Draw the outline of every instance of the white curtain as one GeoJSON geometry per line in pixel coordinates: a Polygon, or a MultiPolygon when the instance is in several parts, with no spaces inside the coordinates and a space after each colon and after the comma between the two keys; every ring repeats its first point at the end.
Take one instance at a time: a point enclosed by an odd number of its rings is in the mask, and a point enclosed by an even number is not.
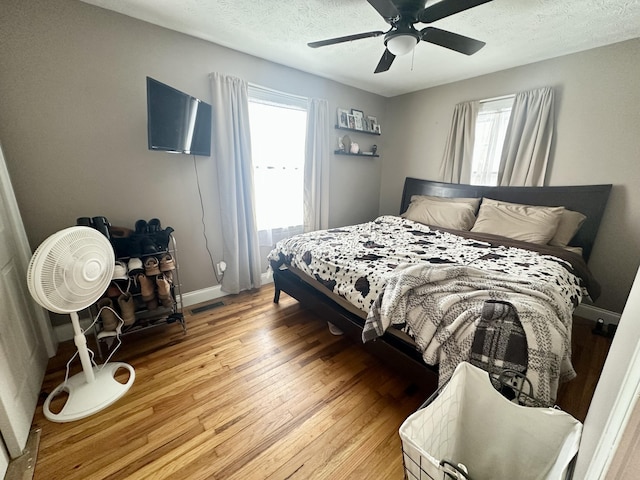
{"type": "Polygon", "coordinates": [[[554,93],[552,88],[546,87],[517,94],[514,102],[503,148],[498,176],[498,185],[505,186],[543,186],[554,130],[554,93]]]}
{"type": "Polygon", "coordinates": [[[443,158],[440,170],[440,180],[445,182],[456,183],[470,183],[471,173],[471,166],[475,136],[476,120],[479,107],[479,101],[458,103],[455,107],[451,127],[447,141],[443,158]]]}
{"type": "Polygon", "coordinates": [[[304,232],[328,228],[328,196],[322,192],[326,185],[326,179],[328,172],[330,141],[330,123],[327,100],[321,99],[309,99],[307,106],[307,126],[305,148],[304,179],[304,232]]]}
{"type": "Polygon", "coordinates": [[[221,221],[223,241],[223,258],[227,265],[222,281],[221,289],[227,293],[238,293],[243,290],[260,287],[261,283],[261,268],[255,215],[250,133],[249,123],[247,83],[238,78],[213,72],[210,76],[212,93],[213,115],[212,129],[213,159],[217,164],[219,193],[221,205],[221,221]]]}

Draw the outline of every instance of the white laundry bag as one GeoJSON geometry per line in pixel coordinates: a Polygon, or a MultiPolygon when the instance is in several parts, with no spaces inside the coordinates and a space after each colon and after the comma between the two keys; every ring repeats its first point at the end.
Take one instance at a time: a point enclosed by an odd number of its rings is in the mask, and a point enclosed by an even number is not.
{"type": "Polygon", "coordinates": [[[448,383],[428,405],[409,416],[401,426],[399,431],[402,442],[405,479],[432,479],[513,480],[559,480],[567,478],[569,467],[578,450],[583,425],[568,413],[552,408],[524,407],[511,402],[501,395],[492,385],[487,372],[463,361],[456,369],[448,383]],[[456,472],[446,462],[468,472],[468,476],[456,472]]]}

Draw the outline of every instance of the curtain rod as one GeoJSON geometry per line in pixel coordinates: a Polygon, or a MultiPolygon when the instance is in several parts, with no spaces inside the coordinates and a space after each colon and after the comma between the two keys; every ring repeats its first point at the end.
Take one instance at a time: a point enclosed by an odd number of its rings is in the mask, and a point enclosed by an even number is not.
{"type": "Polygon", "coordinates": [[[508,94],[510,95],[505,95],[491,98],[480,100],[479,103],[484,103],[513,98],[515,97],[515,94],[508,94]]]}
{"type": "Polygon", "coordinates": [[[307,101],[308,98],[303,96],[293,94],[286,92],[281,91],[260,85],[249,82],[248,85],[253,88],[257,89],[271,93],[282,96],[292,97],[296,98],[300,100],[307,101]]]}

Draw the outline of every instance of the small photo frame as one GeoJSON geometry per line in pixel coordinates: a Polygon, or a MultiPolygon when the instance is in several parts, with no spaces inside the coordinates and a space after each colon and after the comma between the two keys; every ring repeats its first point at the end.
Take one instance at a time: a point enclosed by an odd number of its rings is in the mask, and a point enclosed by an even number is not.
{"type": "Polygon", "coordinates": [[[376,132],[376,127],[377,129],[378,125],[377,117],[369,115],[367,117],[367,130],[371,132],[376,132]]]}
{"type": "Polygon", "coordinates": [[[356,123],[355,116],[351,114],[347,114],[347,128],[354,129],[356,129],[356,123]]]}
{"type": "Polygon", "coordinates": [[[338,108],[337,112],[337,116],[338,126],[342,128],[349,128],[349,124],[348,119],[349,111],[345,109],[338,108]]]}
{"type": "Polygon", "coordinates": [[[352,109],[351,112],[354,117],[355,123],[355,129],[358,130],[365,130],[364,114],[361,110],[352,109]]]}

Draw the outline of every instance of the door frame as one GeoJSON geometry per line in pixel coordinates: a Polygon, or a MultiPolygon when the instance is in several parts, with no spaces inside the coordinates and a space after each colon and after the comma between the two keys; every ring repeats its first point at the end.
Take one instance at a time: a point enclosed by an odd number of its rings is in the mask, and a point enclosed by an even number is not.
{"type": "MultiPolygon", "coordinates": [[[[11,182],[9,172],[7,168],[1,143],[0,144],[0,192],[7,207],[7,216],[11,224],[10,227],[15,234],[17,250],[20,260],[20,265],[25,274],[25,283],[26,281],[26,271],[32,254],[15,195],[11,182]]],[[[32,299],[28,297],[27,301],[31,307],[32,313],[37,324],[49,358],[55,356],[58,346],[58,342],[54,332],[48,315],[46,311],[32,299]]]]}
{"type": "MultiPolygon", "coordinates": [[[[57,341],[54,335],[52,326],[47,313],[28,293],[27,282],[27,274],[28,266],[31,256],[31,251],[17,203],[2,149],[0,144],[0,197],[3,216],[6,220],[6,230],[11,239],[12,246],[11,253],[16,273],[21,280],[12,280],[21,283],[19,291],[26,292],[21,294],[20,303],[26,308],[24,314],[26,318],[20,320],[26,323],[31,323],[30,327],[38,337],[38,348],[50,358],[55,355],[57,347],[57,341]]],[[[12,419],[4,404],[0,406],[0,444],[3,448],[0,454],[3,465],[7,453],[12,459],[20,456],[24,447],[22,437],[16,437],[18,429],[22,433],[23,420],[12,419]]],[[[34,408],[36,399],[32,399],[34,408]]]]}
{"type": "Polygon", "coordinates": [[[586,480],[598,480],[606,478],[607,472],[614,457],[628,421],[637,403],[640,392],[640,324],[637,320],[640,315],[640,270],[639,268],[622,313],[620,323],[612,343],[586,417],[574,477],[586,480]]]}

